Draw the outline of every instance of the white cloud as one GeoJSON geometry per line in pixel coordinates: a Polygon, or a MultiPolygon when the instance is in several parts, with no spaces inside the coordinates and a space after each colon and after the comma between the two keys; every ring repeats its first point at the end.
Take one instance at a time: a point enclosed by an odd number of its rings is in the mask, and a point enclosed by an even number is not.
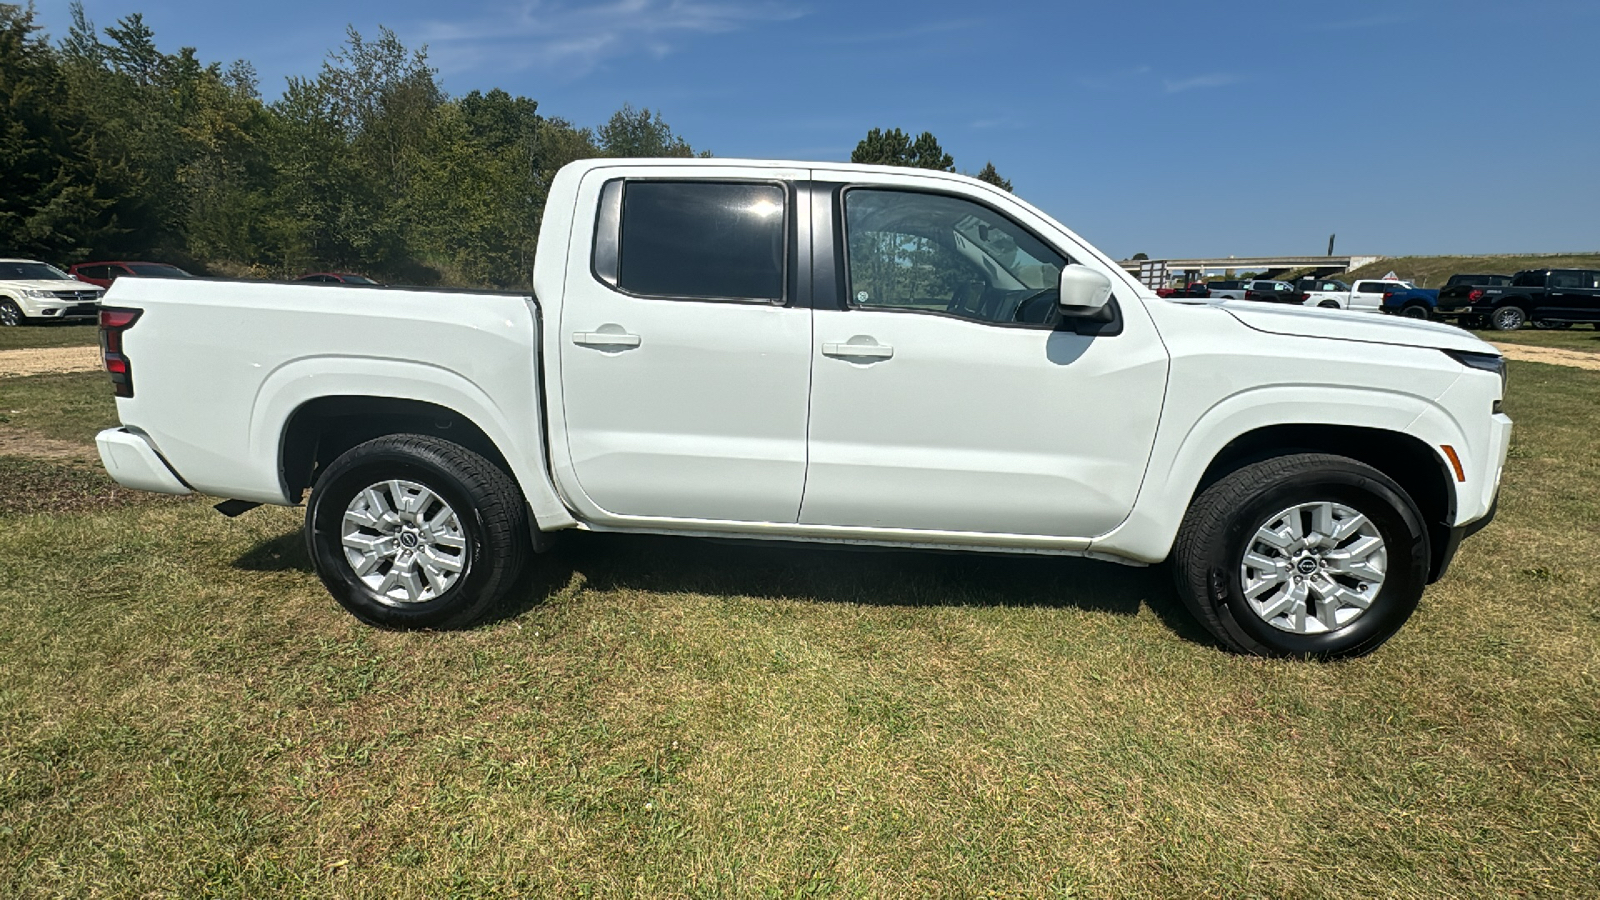
{"type": "Polygon", "coordinates": [[[1178,80],[1163,80],[1164,90],[1168,93],[1175,93],[1197,89],[1222,87],[1236,83],[1242,80],[1240,76],[1232,74],[1215,73],[1178,80]]]}
{"type": "Polygon", "coordinates": [[[500,70],[543,69],[571,77],[582,76],[613,57],[644,53],[656,59],[670,54],[691,36],[734,32],[764,22],[787,21],[804,15],[805,9],[782,2],[719,2],[715,0],[609,0],[593,4],[542,0],[527,0],[463,20],[425,22],[415,36],[429,45],[429,60],[446,72],[487,68],[500,70]]]}

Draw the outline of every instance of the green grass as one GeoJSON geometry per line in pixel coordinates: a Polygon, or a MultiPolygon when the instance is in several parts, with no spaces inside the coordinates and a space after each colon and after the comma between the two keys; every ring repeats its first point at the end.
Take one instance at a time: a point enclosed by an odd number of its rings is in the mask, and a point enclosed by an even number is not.
{"type": "Polygon", "coordinates": [[[66,324],[28,325],[13,327],[0,327],[0,351],[15,349],[80,346],[95,346],[98,341],[98,329],[93,323],[64,323],[66,324]]]}
{"type": "Polygon", "coordinates": [[[0,378],[0,428],[8,428],[57,440],[79,441],[92,448],[93,438],[98,431],[118,424],[114,395],[106,375],[100,371],[71,374],[0,378]]]}
{"type": "Polygon", "coordinates": [[[1600,268],[1600,253],[1581,254],[1535,254],[1519,255],[1390,257],[1333,277],[1351,284],[1358,278],[1380,278],[1392,270],[1401,279],[1411,281],[1420,287],[1435,288],[1442,287],[1451,275],[1463,273],[1480,274],[1512,274],[1528,268],[1565,267],[1600,268]]]}
{"type": "Polygon", "coordinates": [[[568,533],[506,618],[465,634],[399,634],[364,628],[337,608],[308,569],[296,510],[264,509],[228,521],[194,500],[54,514],[0,513],[0,896],[259,896],[1102,897],[1594,896],[1600,880],[1600,465],[1593,441],[1600,374],[1514,362],[1508,408],[1518,423],[1498,522],[1471,541],[1398,638],[1367,659],[1324,665],[1236,658],[1211,646],[1179,608],[1163,571],[1068,560],[813,549],[568,533]]]}
{"type": "Polygon", "coordinates": [[[1483,330],[1477,332],[1478,336],[1488,341],[1520,344],[1600,353],[1600,330],[1584,326],[1575,326],[1569,329],[1539,329],[1527,328],[1514,332],[1503,332],[1483,330]]]}

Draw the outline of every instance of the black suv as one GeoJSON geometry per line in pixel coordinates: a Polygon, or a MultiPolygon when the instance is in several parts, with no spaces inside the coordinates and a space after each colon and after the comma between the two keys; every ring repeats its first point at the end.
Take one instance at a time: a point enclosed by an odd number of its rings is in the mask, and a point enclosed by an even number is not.
{"type": "Polygon", "coordinates": [[[1470,301],[1465,313],[1484,319],[1494,330],[1516,330],[1531,321],[1539,325],[1562,327],[1576,323],[1590,323],[1600,329],[1600,270],[1582,269],[1538,269],[1518,272],[1509,285],[1476,289],[1477,298],[1470,301]]]}

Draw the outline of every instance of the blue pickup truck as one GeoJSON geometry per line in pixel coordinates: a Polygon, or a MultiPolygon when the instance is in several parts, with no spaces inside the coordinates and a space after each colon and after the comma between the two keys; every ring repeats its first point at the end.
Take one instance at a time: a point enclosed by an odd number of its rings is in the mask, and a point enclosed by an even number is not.
{"type": "Polygon", "coordinates": [[[1431,318],[1438,304],[1439,290],[1433,289],[1416,288],[1405,282],[1398,282],[1395,290],[1384,294],[1380,307],[1383,312],[1414,318],[1425,319],[1431,318]]]}

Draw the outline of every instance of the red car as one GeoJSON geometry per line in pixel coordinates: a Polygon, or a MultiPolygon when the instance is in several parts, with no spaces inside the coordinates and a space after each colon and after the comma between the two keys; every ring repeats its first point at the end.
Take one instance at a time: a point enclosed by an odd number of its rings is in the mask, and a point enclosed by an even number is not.
{"type": "Polygon", "coordinates": [[[296,281],[312,282],[375,285],[380,283],[361,275],[349,273],[311,273],[297,277],[296,281]]]}
{"type": "Polygon", "coordinates": [[[104,287],[109,287],[112,281],[120,277],[142,277],[187,278],[193,277],[190,273],[169,264],[133,261],[103,261],[77,264],[70,267],[67,273],[82,281],[104,287]]]}
{"type": "Polygon", "coordinates": [[[1158,288],[1156,292],[1158,296],[1166,298],[1172,297],[1179,298],[1207,298],[1211,295],[1209,287],[1204,282],[1195,282],[1183,287],[1158,288]]]}

